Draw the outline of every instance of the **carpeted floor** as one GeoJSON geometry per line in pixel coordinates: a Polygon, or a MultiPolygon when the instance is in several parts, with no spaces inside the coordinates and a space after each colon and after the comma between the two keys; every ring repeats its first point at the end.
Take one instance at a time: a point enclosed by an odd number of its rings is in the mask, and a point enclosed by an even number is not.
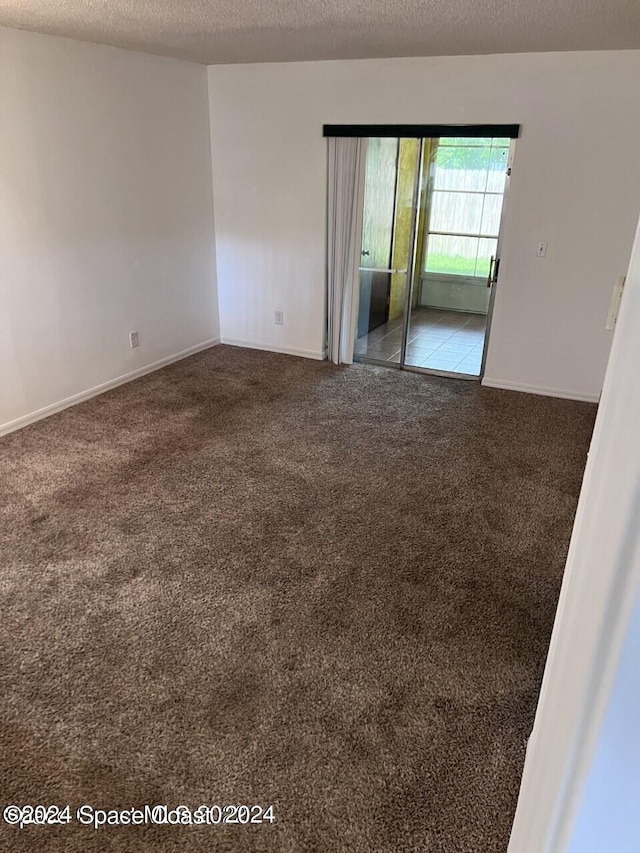
{"type": "Polygon", "coordinates": [[[219,346],[0,440],[1,602],[0,661],[0,789],[2,802],[121,808],[151,804],[274,804],[275,824],[197,827],[10,827],[0,822],[0,850],[81,853],[112,851],[342,851],[392,853],[407,851],[505,851],[595,411],[592,405],[482,388],[472,383],[359,366],[345,368],[284,356],[219,346]]]}

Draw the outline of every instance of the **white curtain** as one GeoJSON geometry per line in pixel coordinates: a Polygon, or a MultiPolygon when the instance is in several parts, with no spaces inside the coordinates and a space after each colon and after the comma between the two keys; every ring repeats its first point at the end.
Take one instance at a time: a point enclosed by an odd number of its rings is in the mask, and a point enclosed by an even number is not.
{"type": "Polygon", "coordinates": [[[366,138],[339,138],[329,137],[328,142],[328,223],[327,243],[328,251],[327,271],[328,289],[328,356],[333,363],[352,364],[358,307],[359,287],[359,277],[366,150],[366,138]]]}

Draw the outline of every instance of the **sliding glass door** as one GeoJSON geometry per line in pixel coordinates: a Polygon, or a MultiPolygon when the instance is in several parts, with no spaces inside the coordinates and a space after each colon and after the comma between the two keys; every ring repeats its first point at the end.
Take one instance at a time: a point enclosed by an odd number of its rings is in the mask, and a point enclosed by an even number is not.
{"type": "Polygon", "coordinates": [[[493,291],[499,266],[499,237],[512,150],[511,139],[466,136],[429,138],[369,138],[368,143],[364,199],[359,311],[354,359],[469,378],[481,375],[493,291]]]}

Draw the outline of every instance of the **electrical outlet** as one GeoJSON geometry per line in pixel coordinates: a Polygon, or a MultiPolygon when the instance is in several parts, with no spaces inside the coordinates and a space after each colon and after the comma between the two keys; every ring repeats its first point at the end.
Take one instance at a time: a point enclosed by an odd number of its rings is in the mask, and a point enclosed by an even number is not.
{"type": "Polygon", "coordinates": [[[278,325],[283,325],[284,323],[284,317],[283,310],[279,309],[275,309],[275,324],[278,325]]]}
{"type": "Polygon", "coordinates": [[[139,343],[138,331],[131,331],[130,334],[130,348],[134,348],[138,347],[139,343]]]}
{"type": "Polygon", "coordinates": [[[547,249],[547,241],[539,241],[536,248],[536,255],[539,257],[545,257],[547,249]]]}

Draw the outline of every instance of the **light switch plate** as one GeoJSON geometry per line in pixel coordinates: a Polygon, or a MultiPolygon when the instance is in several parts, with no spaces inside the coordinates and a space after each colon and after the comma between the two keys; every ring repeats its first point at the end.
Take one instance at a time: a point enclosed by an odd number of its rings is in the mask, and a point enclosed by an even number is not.
{"type": "Polygon", "coordinates": [[[613,287],[610,302],[608,314],[605,328],[608,330],[613,330],[616,324],[626,278],[625,276],[621,276],[613,287]]]}

